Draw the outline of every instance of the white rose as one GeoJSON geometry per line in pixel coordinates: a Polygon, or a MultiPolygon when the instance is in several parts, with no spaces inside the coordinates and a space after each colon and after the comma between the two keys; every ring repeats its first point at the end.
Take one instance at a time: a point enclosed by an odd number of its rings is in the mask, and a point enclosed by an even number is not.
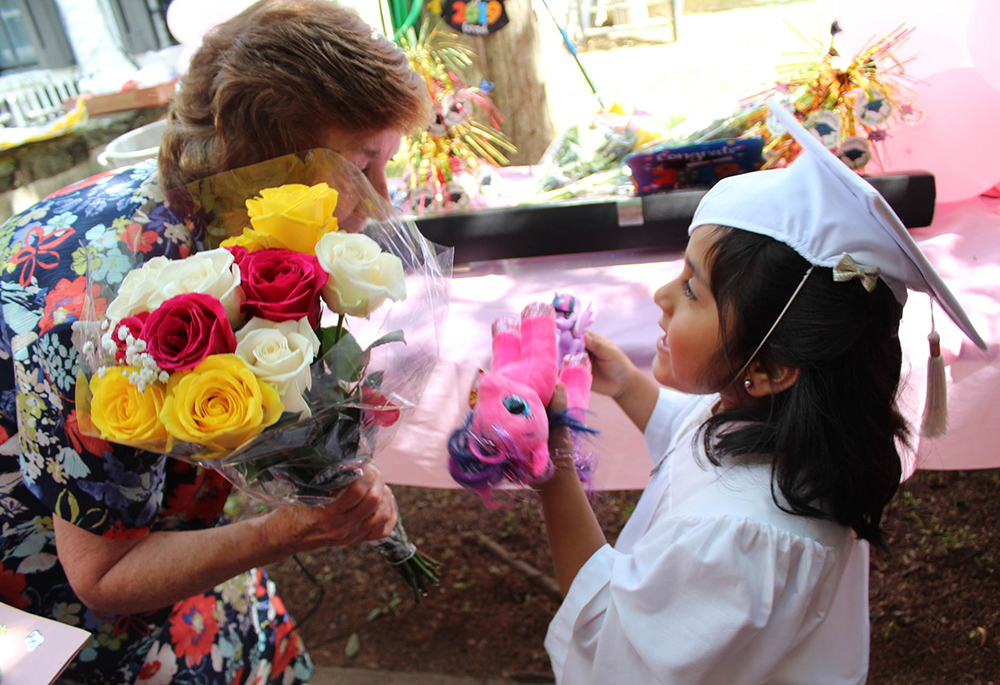
{"type": "Polygon", "coordinates": [[[268,382],[276,388],[288,412],[302,412],[308,417],[311,413],[302,396],[303,392],[311,388],[311,364],[319,352],[320,342],[308,322],[308,318],[278,323],[255,317],[236,333],[237,343],[236,354],[245,360],[249,367],[260,380],[268,382]]]}
{"type": "Polygon", "coordinates": [[[322,267],[330,276],[322,292],[322,296],[327,305],[336,313],[367,317],[387,299],[398,301],[406,298],[405,281],[402,262],[397,256],[384,253],[376,242],[366,235],[336,232],[327,234],[316,244],[316,255],[322,267]]]}
{"type": "Polygon", "coordinates": [[[197,253],[181,260],[169,260],[159,273],[157,287],[148,302],[149,309],[154,309],[167,300],[178,295],[188,293],[203,293],[216,297],[225,308],[230,323],[236,328],[242,322],[241,307],[245,300],[243,292],[240,287],[241,279],[239,267],[235,265],[232,253],[222,247],[214,250],[197,253]]]}
{"type": "Polygon", "coordinates": [[[160,256],[149,260],[140,268],[128,272],[118,289],[118,295],[108,307],[106,315],[110,320],[117,321],[143,311],[149,311],[148,302],[156,291],[163,270],[169,262],[167,258],[160,256]]]}

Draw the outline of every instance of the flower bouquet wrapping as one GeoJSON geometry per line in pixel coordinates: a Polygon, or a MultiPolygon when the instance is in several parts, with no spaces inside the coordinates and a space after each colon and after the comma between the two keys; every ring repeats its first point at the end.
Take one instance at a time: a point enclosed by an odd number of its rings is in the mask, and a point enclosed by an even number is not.
{"type": "MultiPolygon", "coordinates": [[[[87,310],[74,329],[74,342],[82,351],[77,396],[81,430],[88,434],[218,470],[239,489],[272,505],[315,504],[331,500],[353,480],[414,407],[434,366],[446,314],[452,253],[426,241],[412,224],[399,219],[355,166],[329,150],[314,150],[227,172],[166,193],[169,201],[187,220],[199,251],[179,261],[156,257],[132,269],[116,289],[89,274],[87,310]]],[[[436,563],[417,552],[401,525],[377,545],[419,596],[428,580],[436,582],[436,563]]]]}

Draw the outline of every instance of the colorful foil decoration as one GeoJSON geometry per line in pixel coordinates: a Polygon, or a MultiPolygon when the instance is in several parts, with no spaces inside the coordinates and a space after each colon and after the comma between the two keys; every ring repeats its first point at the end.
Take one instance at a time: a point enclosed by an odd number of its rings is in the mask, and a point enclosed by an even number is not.
{"type": "Polygon", "coordinates": [[[897,54],[914,30],[901,26],[883,38],[867,45],[853,58],[847,59],[836,50],[834,43],[840,29],[836,22],[831,26],[831,35],[828,45],[819,40],[812,41],[816,51],[801,61],[791,63],[779,68],[779,78],[774,87],[743,100],[739,112],[690,137],[690,143],[729,138],[761,137],[764,141],[764,168],[782,167],[794,160],[801,151],[800,147],[768,113],[767,99],[776,94],[825,145],[849,166],[860,173],[873,158],[881,165],[878,146],[889,134],[889,128],[897,122],[916,123],[923,115],[912,104],[913,97],[909,85],[914,79],[906,75],[904,65],[907,60],[899,59],[897,54]]]}
{"type": "Polygon", "coordinates": [[[470,175],[483,165],[493,166],[506,165],[510,154],[517,150],[512,143],[499,129],[503,119],[489,97],[493,85],[485,80],[477,86],[469,86],[463,76],[473,63],[471,51],[439,23],[433,25],[425,19],[419,32],[402,37],[400,43],[414,70],[423,77],[434,104],[436,115],[435,122],[419,134],[405,139],[398,157],[405,163],[404,175],[407,181],[407,209],[415,214],[461,208],[469,204],[467,185],[459,182],[461,176],[470,175]],[[487,113],[489,124],[479,121],[475,116],[476,110],[487,113]]]}

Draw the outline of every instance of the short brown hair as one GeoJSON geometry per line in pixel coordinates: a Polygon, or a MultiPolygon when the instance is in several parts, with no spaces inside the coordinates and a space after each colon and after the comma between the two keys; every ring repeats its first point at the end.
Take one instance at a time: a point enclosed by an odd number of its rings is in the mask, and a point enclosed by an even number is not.
{"type": "Polygon", "coordinates": [[[428,124],[431,108],[427,86],[412,69],[400,48],[367,25],[356,12],[328,0],[262,0],[208,33],[194,56],[171,105],[159,155],[161,186],[167,190],[227,170],[318,146],[323,131],[333,129],[367,133],[389,128],[408,134],[428,124]]]}

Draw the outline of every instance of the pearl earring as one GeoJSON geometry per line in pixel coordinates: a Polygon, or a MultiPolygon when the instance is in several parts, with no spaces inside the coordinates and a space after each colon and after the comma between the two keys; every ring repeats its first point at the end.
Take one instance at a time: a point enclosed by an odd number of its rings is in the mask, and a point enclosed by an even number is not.
{"type": "Polygon", "coordinates": [[[744,387],[748,390],[753,386],[753,382],[751,378],[746,378],[743,383],[744,387]]]}

